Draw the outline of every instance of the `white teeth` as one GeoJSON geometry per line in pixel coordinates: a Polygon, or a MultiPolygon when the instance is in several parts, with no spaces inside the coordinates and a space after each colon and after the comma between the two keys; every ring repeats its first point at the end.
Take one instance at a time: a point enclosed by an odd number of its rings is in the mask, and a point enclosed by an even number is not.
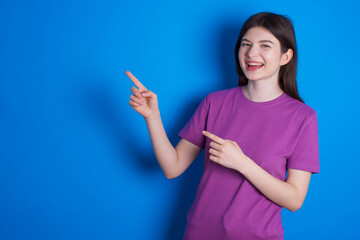
{"type": "Polygon", "coordinates": [[[249,66],[260,66],[264,64],[261,63],[248,63],[249,66]]]}

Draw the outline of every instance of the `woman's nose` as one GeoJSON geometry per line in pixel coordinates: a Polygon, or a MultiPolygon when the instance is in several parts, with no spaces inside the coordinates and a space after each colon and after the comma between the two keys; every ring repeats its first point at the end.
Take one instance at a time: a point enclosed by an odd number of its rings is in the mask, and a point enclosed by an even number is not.
{"type": "Polygon", "coordinates": [[[252,57],[254,57],[258,55],[258,51],[255,46],[252,46],[248,49],[247,56],[251,58],[252,57]]]}

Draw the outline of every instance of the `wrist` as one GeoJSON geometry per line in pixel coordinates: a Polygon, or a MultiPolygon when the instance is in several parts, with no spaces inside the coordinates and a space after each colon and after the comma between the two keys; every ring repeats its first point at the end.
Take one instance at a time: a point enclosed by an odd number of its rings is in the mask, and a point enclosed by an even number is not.
{"type": "Polygon", "coordinates": [[[160,111],[157,111],[153,113],[148,116],[144,117],[145,121],[147,122],[161,119],[160,115],[160,111]]]}
{"type": "Polygon", "coordinates": [[[240,160],[238,165],[237,167],[237,171],[244,175],[245,175],[248,170],[253,162],[252,159],[251,159],[245,155],[244,155],[241,160],[240,160]]]}

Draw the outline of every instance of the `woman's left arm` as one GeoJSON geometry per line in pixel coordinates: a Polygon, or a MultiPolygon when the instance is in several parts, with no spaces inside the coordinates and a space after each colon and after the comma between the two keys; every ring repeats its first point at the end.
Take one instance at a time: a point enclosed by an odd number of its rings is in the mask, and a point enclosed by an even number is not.
{"type": "Polygon", "coordinates": [[[253,161],[249,158],[246,159],[247,163],[245,163],[243,168],[239,170],[244,176],[249,181],[264,195],[269,199],[280,206],[284,207],[293,212],[298,210],[302,205],[305,199],[307,192],[311,176],[311,173],[309,172],[293,169],[288,169],[288,175],[286,181],[281,180],[276,178],[267,172],[253,161]]]}
{"type": "Polygon", "coordinates": [[[251,159],[244,154],[236,142],[223,139],[211,133],[204,131],[203,134],[212,140],[209,151],[211,160],[226,167],[231,168],[238,171],[259,190],[262,194],[275,203],[290,210],[291,212],[298,210],[302,205],[306,196],[311,176],[310,172],[293,169],[288,169],[288,175],[286,181],[283,181],[273,176],[258,165],[251,159]]]}

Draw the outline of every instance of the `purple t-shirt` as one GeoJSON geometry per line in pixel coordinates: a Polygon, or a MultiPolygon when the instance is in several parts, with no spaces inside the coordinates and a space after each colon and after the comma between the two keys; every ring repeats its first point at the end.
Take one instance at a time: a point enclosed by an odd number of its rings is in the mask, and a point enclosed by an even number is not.
{"type": "Polygon", "coordinates": [[[243,94],[242,87],[233,88],[209,94],[201,103],[189,122],[180,132],[179,136],[198,146],[206,149],[205,156],[205,169],[197,191],[196,198],[188,213],[187,222],[184,239],[189,240],[220,240],[242,240],[252,240],[261,239],[276,240],[283,239],[283,230],[280,211],[282,207],[269,200],[261,193],[239,172],[222,166],[209,159],[209,146],[210,140],[202,135],[202,131],[206,130],[224,139],[235,140],[244,153],[265,170],[278,179],[285,180],[287,168],[297,169],[315,173],[319,172],[319,156],[317,119],[316,112],[309,106],[291,97],[284,93],[276,99],[265,102],[254,102],[250,100],[243,94]]]}

